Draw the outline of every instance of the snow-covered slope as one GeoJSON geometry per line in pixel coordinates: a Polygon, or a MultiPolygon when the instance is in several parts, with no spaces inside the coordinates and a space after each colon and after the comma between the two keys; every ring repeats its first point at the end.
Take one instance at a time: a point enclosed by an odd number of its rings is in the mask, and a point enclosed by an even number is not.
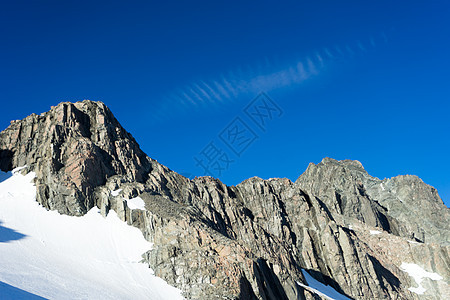
{"type": "Polygon", "coordinates": [[[35,201],[35,188],[32,182],[34,174],[21,175],[17,171],[7,174],[0,172],[0,299],[21,298],[37,299],[36,295],[53,299],[182,299],[181,292],[154,275],[147,265],[140,263],[142,253],[150,249],[152,245],[146,241],[139,230],[119,220],[112,210],[104,219],[97,209],[92,209],[84,217],[70,217],[46,210],[35,201]]]}

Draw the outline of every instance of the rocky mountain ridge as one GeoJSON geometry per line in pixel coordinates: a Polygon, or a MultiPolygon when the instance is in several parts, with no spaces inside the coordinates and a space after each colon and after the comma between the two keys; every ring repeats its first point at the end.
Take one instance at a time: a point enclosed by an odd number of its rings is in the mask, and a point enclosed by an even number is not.
{"type": "Polygon", "coordinates": [[[323,299],[309,288],[301,270],[306,270],[315,278],[352,299],[443,299],[449,296],[450,265],[450,213],[434,189],[414,176],[402,176],[381,180],[370,176],[358,161],[338,161],[327,158],[317,165],[311,164],[297,180],[251,178],[235,186],[227,186],[212,177],[201,177],[190,180],[172,171],[145,155],[131,135],[124,130],[104,103],[85,100],[77,103],[61,103],[42,115],[32,115],[20,121],[15,121],[0,134],[0,170],[7,171],[19,166],[28,166],[23,172],[36,171],[37,201],[47,208],[64,214],[80,216],[96,205],[105,216],[112,208],[121,219],[141,229],[146,239],[154,243],[154,248],[143,256],[156,275],[184,291],[184,295],[190,299],[323,299]],[[417,264],[428,271],[437,273],[444,278],[438,281],[424,280],[425,294],[419,295],[408,290],[417,284],[401,267],[404,262],[417,264]],[[145,209],[130,209],[127,200],[138,196],[145,202],[145,209]]]}

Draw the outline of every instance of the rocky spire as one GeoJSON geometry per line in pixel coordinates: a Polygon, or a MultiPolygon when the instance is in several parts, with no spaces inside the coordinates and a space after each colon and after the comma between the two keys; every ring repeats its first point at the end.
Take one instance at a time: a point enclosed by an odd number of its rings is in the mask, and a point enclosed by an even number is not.
{"type": "Polygon", "coordinates": [[[154,249],[145,254],[145,259],[160,277],[183,290],[186,297],[194,299],[324,299],[312,289],[308,288],[302,270],[351,298],[358,299],[417,299],[417,295],[407,289],[416,284],[401,268],[402,262],[415,263],[428,271],[440,273],[444,281],[423,281],[427,299],[440,299],[449,294],[448,283],[450,277],[448,235],[449,212],[434,189],[413,176],[402,176],[383,181],[369,176],[359,162],[328,159],[317,165],[311,164],[295,183],[287,179],[264,180],[254,177],[236,186],[227,186],[212,177],[202,177],[190,180],[172,171],[146,156],[131,135],[123,129],[106,106],[101,102],[84,101],[75,103],[62,103],[40,116],[32,115],[21,121],[16,121],[0,134],[0,167],[3,171],[27,164],[27,171],[36,171],[37,200],[48,209],[71,215],[82,215],[95,205],[106,215],[112,208],[121,219],[141,229],[145,237],[154,244],[154,249]],[[130,208],[127,199],[139,196],[145,202],[145,209],[130,208]]]}

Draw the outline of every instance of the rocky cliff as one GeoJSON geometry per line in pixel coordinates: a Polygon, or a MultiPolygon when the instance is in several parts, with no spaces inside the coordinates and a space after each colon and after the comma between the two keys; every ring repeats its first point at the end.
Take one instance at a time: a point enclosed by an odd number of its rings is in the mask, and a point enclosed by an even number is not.
{"type": "Polygon", "coordinates": [[[22,172],[36,171],[37,200],[46,208],[70,215],[82,215],[96,205],[105,216],[112,209],[126,222],[141,229],[145,237],[154,244],[154,249],[144,254],[144,258],[157,275],[184,291],[184,295],[190,299],[326,299],[307,285],[302,270],[350,298],[357,299],[444,299],[450,296],[449,284],[450,213],[434,189],[414,176],[400,176],[383,180],[369,176],[360,163],[355,161],[338,161],[327,158],[317,165],[311,164],[295,183],[287,179],[249,179],[236,186],[227,186],[216,179],[207,176],[189,180],[146,156],[131,135],[124,130],[104,103],[87,101],[73,103],[62,103],[42,115],[32,115],[20,121],[13,121],[7,129],[0,133],[0,169],[7,171],[19,166],[28,166],[22,172]],[[437,273],[444,278],[436,281],[425,278],[420,284],[427,290],[422,296],[408,290],[418,284],[402,268],[402,263],[414,263],[429,272],[437,273]],[[139,196],[145,203],[145,209],[129,208],[128,200],[139,196]]]}

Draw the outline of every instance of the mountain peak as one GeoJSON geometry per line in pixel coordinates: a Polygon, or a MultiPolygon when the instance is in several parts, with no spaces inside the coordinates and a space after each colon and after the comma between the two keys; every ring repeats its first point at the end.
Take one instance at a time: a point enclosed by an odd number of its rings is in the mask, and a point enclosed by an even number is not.
{"type": "Polygon", "coordinates": [[[445,205],[434,188],[426,184],[418,177],[414,175],[401,175],[388,179],[383,180],[370,176],[359,161],[347,160],[340,161],[330,158],[324,158],[320,164],[310,164],[307,169],[296,181],[296,185],[307,192],[314,195],[321,199],[331,212],[341,214],[347,217],[355,218],[374,227],[379,227],[391,233],[420,241],[435,242],[450,245],[450,226],[448,222],[450,211],[445,205]],[[436,210],[441,213],[436,215],[436,210]]]}
{"type": "Polygon", "coordinates": [[[61,213],[65,213],[78,215],[86,213],[93,205],[92,190],[97,186],[105,184],[107,178],[114,175],[122,175],[131,181],[144,181],[151,167],[150,159],[143,153],[134,139],[119,123],[109,109],[104,103],[86,100],[75,103],[64,102],[52,107],[49,111],[40,115],[33,114],[20,121],[13,122],[7,129],[0,133],[0,168],[4,171],[8,171],[16,167],[27,165],[29,169],[35,171],[37,175],[36,183],[38,192],[37,199],[41,204],[50,209],[56,209],[61,213]]]}
{"type": "Polygon", "coordinates": [[[365,171],[364,167],[363,167],[362,163],[357,160],[349,160],[351,159],[339,160],[334,159],[332,158],[326,157],[318,164],[326,165],[330,165],[334,166],[338,165],[341,166],[354,168],[359,169],[365,171]]]}

